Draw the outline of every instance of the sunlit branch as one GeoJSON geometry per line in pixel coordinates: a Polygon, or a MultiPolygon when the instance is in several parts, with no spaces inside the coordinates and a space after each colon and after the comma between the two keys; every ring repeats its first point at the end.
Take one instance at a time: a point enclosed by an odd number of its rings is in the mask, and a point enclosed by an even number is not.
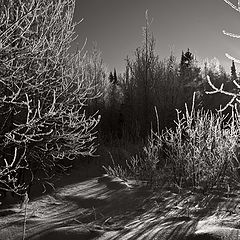
{"type": "Polygon", "coordinates": [[[227,31],[223,30],[223,34],[224,34],[231,37],[236,38],[240,38],[240,35],[231,33],[229,32],[225,32],[227,31]]]}
{"type": "Polygon", "coordinates": [[[72,23],[75,1],[71,0],[47,1],[33,0],[14,5],[8,5],[0,9],[1,15],[0,23],[2,27],[0,31],[0,54],[6,57],[0,63],[0,68],[5,70],[5,74],[1,76],[0,82],[2,89],[0,97],[0,116],[6,116],[2,113],[8,113],[7,118],[2,120],[3,138],[0,143],[1,152],[5,152],[5,149],[14,149],[14,153],[1,156],[4,161],[0,168],[0,188],[16,192],[26,189],[29,183],[17,183],[21,169],[32,174],[32,182],[35,178],[35,166],[42,171],[44,178],[50,180],[54,167],[58,166],[60,159],[73,159],[80,155],[93,155],[96,149],[94,141],[96,134],[95,129],[100,120],[97,114],[88,117],[84,111],[87,101],[98,97],[99,93],[95,91],[96,87],[91,78],[86,77],[87,65],[86,56],[83,52],[87,39],[82,47],[75,55],[70,55],[68,51],[71,43],[76,37],[73,30],[77,24],[72,23]],[[10,10],[14,13],[12,18],[10,14],[10,10]],[[10,179],[5,178],[9,175],[10,179]]]}
{"type": "Polygon", "coordinates": [[[240,7],[239,9],[240,3],[239,5],[239,0],[238,1],[238,6],[236,6],[231,2],[228,0],[222,0],[235,10],[239,12],[240,12],[240,7]]]}
{"type": "Polygon", "coordinates": [[[232,60],[237,63],[240,63],[240,60],[233,57],[227,53],[225,55],[228,59],[232,60]]]}

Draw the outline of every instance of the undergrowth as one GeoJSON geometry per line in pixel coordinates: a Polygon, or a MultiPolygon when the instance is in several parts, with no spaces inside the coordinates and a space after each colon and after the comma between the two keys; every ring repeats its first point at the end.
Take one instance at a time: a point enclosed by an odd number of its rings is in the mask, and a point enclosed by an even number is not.
{"type": "Polygon", "coordinates": [[[127,180],[129,177],[128,171],[118,164],[116,164],[113,157],[111,153],[109,152],[112,162],[113,166],[111,166],[109,165],[108,167],[104,166],[103,167],[106,172],[106,174],[110,176],[117,177],[123,180],[127,180]]]}
{"type": "Polygon", "coordinates": [[[157,145],[160,146],[160,150],[164,153],[167,164],[167,169],[172,182],[176,184],[180,187],[193,187],[206,189],[210,189],[214,187],[219,187],[230,183],[238,179],[238,172],[239,164],[236,153],[238,148],[239,122],[237,116],[233,111],[231,116],[229,117],[219,113],[214,114],[209,111],[199,110],[195,112],[194,109],[190,114],[186,106],[186,112],[182,115],[178,110],[177,114],[176,129],[166,129],[160,136],[156,135],[157,139],[157,145]]]}
{"type": "Polygon", "coordinates": [[[239,168],[238,153],[239,149],[238,144],[238,139],[240,127],[238,113],[233,109],[231,116],[225,115],[220,112],[214,113],[210,111],[198,110],[195,111],[193,105],[191,113],[186,106],[185,113],[177,111],[177,119],[175,123],[175,128],[167,129],[161,132],[151,132],[147,144],[143,147],[142,152],[136,155],[127,161],[127,169],[124,169],[120,166],[114,163],[113,167],[104,168],[108,174],[125,179],[133,178],[137,180],[147,181],[152,185],[160,185],[167,181],[168,183],[173,184],[180,188],[200,188],[205,191],[213,188],[228,187],[239,180],[238,172],[239,168]]]}

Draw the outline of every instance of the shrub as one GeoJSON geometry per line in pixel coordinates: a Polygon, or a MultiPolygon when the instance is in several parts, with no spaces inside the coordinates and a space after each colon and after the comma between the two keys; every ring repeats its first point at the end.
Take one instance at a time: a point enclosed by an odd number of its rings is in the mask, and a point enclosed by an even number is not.
{"type": "Polygon", "coordinates": [[[127,165],[130,172],[134,179],[147,181],[151,184],[153,184],[156,179],[158,173],[158,164],[160,160],[160,152],[160,148],[159,143],[160,142],[156,141],[156,137],[153,132],[150,133],[152,133],[148,139],[147,144],[144,148],[143,146],[143,151],[139,154],[135,155],[130,161],[127,161],[127,165]]]}
{"type": "Polygon", "coordinates": [[[21,194],[26,191],[34,180],[47,181],[52,177],[56,166],[64,168],[61,162],[66,159],[73,159],[80,155],[92,155],[95,150],[94,140],[95,136],[94,129],[100,119],[93,116],[87,117],[84,110],[85,103],[92,93],[92,81],[86,81],[84,59],[81,53],[69,54],[69,47],[74,38],[74,27],[77,25],[72,23],[75,4],[75,0],[34,0],[28,1],[24,0],[14,1],[0,1],[0,107],[0,189],[21,194]]]}
{"type": "Polygon", "coordinates": [[[226,117],[220,113],[214,114],[212,112],[208,111],[199,110],[190,114],[186,107],[186,114],[177,113],[176,130],[167,130],[161,137],[162,145],[165,146],[166,159],[171,170],[171,177],[174,182],[181,187],[188,186],[197,187],[201,187],[205,189],[211,188],[215,186],[219,186],[228,177],[236,176],[236,169],[237,163],[235,153],[239,133],[238,124],[234,114],[227,121],[226,117]]]}
{"type": "Polygon", "coordinates": [[[235,181],[238,176],[237,172],[239,164],[236,154],[239,131],[239,121],[235,112],[233,111],[231,116],[224,115],[220,112],[215,114],[210,111],[199,110],[195,111],[194,109],[189,113],[187,106],[184,114],[177,110],[177,116],[176,127],[164,130],[161,134],[157,133],[151,135],[146,146],[144,147],[142,156],[138,155],[128,164],[130,168],[134,173],[136,178],[151,181],[157,181],[164,178],[169,180],[173,183],[180,187],[192,187],[196,188],[209,189],[216,186],[218,187],[230,179],[235,181]]]}
{"type": "Polygon", "coordinates": [[[128,171],[118,164],[116,164],[111,153],[109,152],[112,162],[113,166],[111,168],[110,164],[108,167],[104,166],[103,167],[103,168],[108,176],[117,177],[121,179],[121,180],[125,180],[125,181],[129,178],[129,174],[128,171]]]}

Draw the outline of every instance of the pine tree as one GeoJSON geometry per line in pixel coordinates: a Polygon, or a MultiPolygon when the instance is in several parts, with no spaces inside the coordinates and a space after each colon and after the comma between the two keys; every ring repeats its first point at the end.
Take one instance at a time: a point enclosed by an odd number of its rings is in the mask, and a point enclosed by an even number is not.
{"type": "Polygon", "coordinates": [[[114,68],[113,81],[114,84],[118,83],[117,82],[117,76],[116,69],[114,68]]]}
{"type": "Polygon", "coordinates": [[[115,68],[113,74],[111,71],[109,74],[109,83],[107,89],[105,101],[106,104],[107,114],[106,116],[108,124],[108,129],[109,133],[114,135],[116,133],[117,129],[117,120],[118,114],[117,114],[119,107],[119,98],[120,100],[119,93],[119,87],[117,83],[117,76],[115,68]]]}
{"type": "Polygon", "coordinates": [[[185,57],[184,56],[184,52],[182,50],[181,60],[180,67],[184,65],[184,61],[185,57]]]}
{"type": "Polygon", "coordinates": [[[200,73],[200,69],[195,66],[195,61],[194,56],[190,51],[188,47],[187,53],[186,51],[185,54],[182,50],[182,53],[180,65],[180,73],[181,83],[184,85],[191,83],[198,75],[200,73]]]}
{"type": "Polygon", "coordinates": [[[182,53],[180,67],[181,74],[184,74],[186,70],[190,69],[192,66],[194,58],[193,54],[190,52],[189,47],[187,51],[185,54],[182,50],[182,53]]]}
{"type": "Polygon", "coordinates": [[[236,80],[237,78],[236,69],[235,65],[234,60],[232,60],[231,73],[231,78],[232,80],[236,80]]]}
{"type": "Polygon", "coordinates": [[[190,51],[188,47],[188,50],[185,54],[185,61],[184,63],[188,69],[189,66],[190,68],[193,62],[194,58],[194,57],[192,53],[190,51]]]}
{"type": "Polygon", "coordinates": [[[114,77],[112,72],[110,72],[109,77],[109,82],[112,83],[114,82],[114,77]]]}

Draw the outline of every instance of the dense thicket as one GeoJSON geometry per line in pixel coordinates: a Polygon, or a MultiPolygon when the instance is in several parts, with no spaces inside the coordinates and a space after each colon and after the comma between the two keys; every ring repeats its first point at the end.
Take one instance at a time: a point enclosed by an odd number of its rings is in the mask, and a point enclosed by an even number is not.
{"type": "Polygon", "coordinates": [[[22,194],[26,191],[33,181],[48,181],[56,170],[64,168],[63,160],[72,159],[80,155],[92,155],[95,150],[93,141],[95,137],[94,129],[99,121],[93,116],[86,116],[84,109],[87,100],[96,93],[93,80],[88,69],[88,61],[80,52],[69,54],[69,49],[74,38],[74,25],[72,22],[75,0],[61,0],[57,1],[45,0],[12,0],[8,1],[0,1],[0,189],[22,194]]]}
{"type": "MultiPolygon", "coordinates": [[[[236,74],[232,70],[232,75],[228,75],[220,65],[216,59],[210,61],[206,60],[203,64],[197,61],[196,57],[191,53],[189,49],[185,52],[183,50],[179,63],[173,53],[166,59],[160,60],[156,53],[154,48],[155,44],[154,38],[149,36],[147,43],[136,49],[133,59],[126,58],[126,72],[117,76],[111,72],[103,77],[98,78],[98,84],[105,87],[100,88],[101,96],[95,101],[94,106],[99,109],[102,116],[102,120],[99,127],[100,131],[100,136],[105,140],[109,140],[122,138],[132,141],[138,141],[147,138],[152,127],[155,131],[157,127],[156,110],[158,113],[160,129],[174,126],[174,120],[176,120],[176,109],[185,110],[185,103],[191,107],[193,93],[196,92],[195,105],[196,109],[214,110],[219,109],[220,105],[225,106],[230,97],[219,93],[212,95],[206,94],[206,91],[210,91],[211,87],[205,77],[209,76],[214,84],[219,88],[224,82],[224,89],[232,91],[236,88],[233,83],[236,74]]],[[[106,71],[102,66],[98,71],[106,71]]]]}

